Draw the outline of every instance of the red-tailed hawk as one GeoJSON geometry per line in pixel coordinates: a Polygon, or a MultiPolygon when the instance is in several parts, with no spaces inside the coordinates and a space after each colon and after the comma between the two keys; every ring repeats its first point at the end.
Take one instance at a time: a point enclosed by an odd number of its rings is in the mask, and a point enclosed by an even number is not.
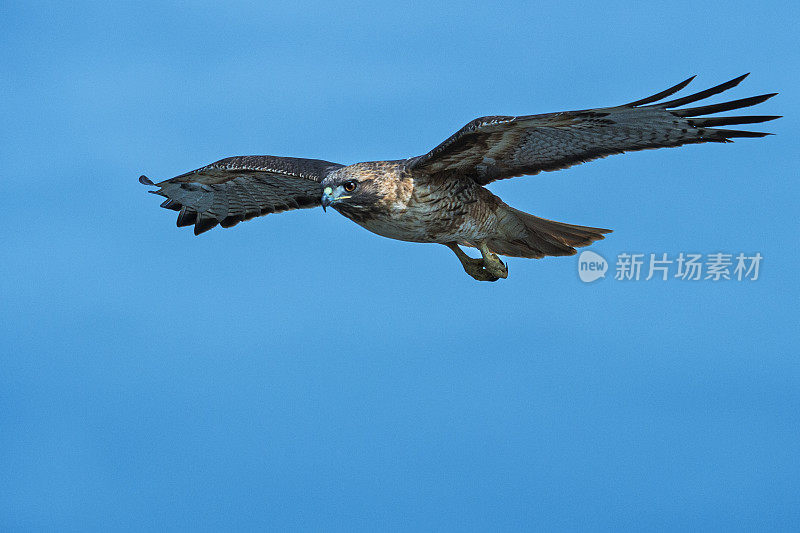
{"type": "Polygon", "coordinates": [[[382,236],[405,241],[442,244],[454,251],[467,273],[478,281],[493,281],[507,277],[508,269],[497,255],[532,258],[576,254],[575,249],[602,238],[612,230],[555,222],[513,209],[484,187],[496,180],[557,170],[598,158],[629,151],[708,142],[727,142],[736,137],[764,137],[767,133],[717,128],[721,126],[765,122],[779,116],[748,116],[704,117],[711,114],[748,107],[763,102],[777,93],[691,108],[678,108],[735,87],[747,74],[720,85],[671,101],[661,101],[685,87],[693,77],[650,97],[619,106],[525,116],[489,116],[473,120],[427,154],[403,160],[356,163],[349,166],[318,160],[268,156],[240,156],[228,158],[156,184],[143,175],[140,182],[160,187],[152,192],[167,198],[160,206],[179,211],[177,226],[193,225],[197,235],[218,225],[226,228],[258,216],[293,209],[330,206],[366,229],[382,236]],[[470,258],[458,245],[478,248],[482,258],[470,258]]]}

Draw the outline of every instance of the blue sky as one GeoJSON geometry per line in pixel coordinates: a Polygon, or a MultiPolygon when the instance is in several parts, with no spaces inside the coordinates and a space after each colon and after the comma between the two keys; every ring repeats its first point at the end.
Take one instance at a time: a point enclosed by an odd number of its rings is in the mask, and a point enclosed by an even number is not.
{"type": "Polygon", "coordinates": [[[3,531],[340,529],[345,530],[640,530],[644,529],[797,530],[800,519],[798,310],[797,37],[789,22],[800,15],[794,3],[676,2],[653,9],[645,3],[464,3],[447,6],[375,2],[337,6],[295,3],[65,4],[41,2],[4,5],[0,38],[2,138],[0,304],[0,525],[3,531]],[[136,182],[141,173],[164,179],[233,154],[266,154],[320,158],[345,163],[424,154],[474,116],[527,114],[618,104],[646,96],[697,73],[696,90],[753,72],[729,97],[782,92],[752,112],[787,116],[763,127],[775,137],[616,156],[562,171],[495,183],[490,188],[512,206],[549,218],[616,230],[591,249],[613,262],[618,253],[759,252],[764,258],[758,281],[579,281],[576,258],[509,259],[510,278],[493,284],[472,281],[445,247],[392,241],[374,236],[335,213],[310,210],[274,215],[195,237],[136,182]]]}

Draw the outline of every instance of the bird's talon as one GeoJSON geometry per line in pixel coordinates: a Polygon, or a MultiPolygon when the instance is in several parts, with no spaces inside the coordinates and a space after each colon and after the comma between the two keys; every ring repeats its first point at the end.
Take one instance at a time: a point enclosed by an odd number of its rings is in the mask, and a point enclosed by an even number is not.
{"type": "Polygon", "coordinates": [[[496,262],[488,262],[485,266],[486,270],[493,276],[495,276],[498,278],[507,278],[508,274],[508,270],[507,265],[498,259],[496,262]]]}
{"type": "Polygon", "coordinates": [[[482,260],[479,259],[475,262],[471,262],[464,265],[465,272],[476,280],[481,281],[488,281],[492,282],[496,281],[500,278],[491,274],[484,266],[482,260]]]}

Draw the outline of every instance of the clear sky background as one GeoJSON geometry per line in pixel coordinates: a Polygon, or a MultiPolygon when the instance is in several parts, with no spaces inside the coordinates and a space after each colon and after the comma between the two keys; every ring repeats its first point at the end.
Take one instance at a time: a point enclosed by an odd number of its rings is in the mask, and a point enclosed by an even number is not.
{"type": "Polygon", "coordinates": [[[326,3],[115,3],[7,2],[0,10],[0,153],[2,157],[0,253],[0,527],[3,531],[343,529],[449,530],[614,529],[797,530],[800,525],[800,416],[798,200],[798,9],[794,2],[532,3],[457,2],[449,6],[376,1],[333,7],[326,3]],[[469,278],[447,248],[381,239],[331,211],[307,210],[269,216],[196,237],[136,181],[141,173],[164,179],[230,155],[265,154],[320,158],[343,163],[421,155],[477,115],[538,113],[618,104],[650,95],[697,73],[696,91],[749,71],[753,73],[728,98],[780,91],[780,95],[750,112],[787,117],[758,127],[777,136],[616,156],[570,169],[497,183],[490,189],[516,208],[565,222],[613,228],[616,232],[591,248],[613,262],[618,253],[759,252],[765,257],[757,282],[580,282],[575,258],[509,259],[510,278],[483,284],[469,278]]]}

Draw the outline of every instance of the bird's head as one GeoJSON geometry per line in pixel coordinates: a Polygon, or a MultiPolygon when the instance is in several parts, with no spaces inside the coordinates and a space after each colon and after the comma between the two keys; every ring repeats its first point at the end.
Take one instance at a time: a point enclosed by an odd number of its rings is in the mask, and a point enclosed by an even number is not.
{"type": "Polygon", "coordinates": [[[371,209],[380,198],[380,194],[374,177],[363,177],[351,174],[333,174],[322,180],[323,193],[321,201],[323,208],[332,207],[343,214],[348,215],[371,209]]]}

